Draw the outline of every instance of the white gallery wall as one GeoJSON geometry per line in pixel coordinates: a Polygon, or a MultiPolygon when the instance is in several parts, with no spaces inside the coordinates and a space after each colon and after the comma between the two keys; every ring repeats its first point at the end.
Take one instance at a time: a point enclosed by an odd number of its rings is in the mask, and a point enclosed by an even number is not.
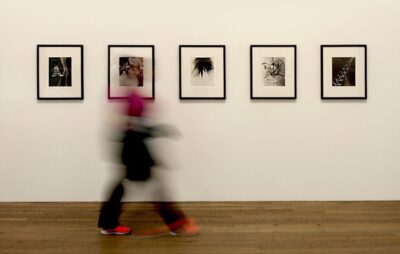
{"type": "MultiPolygon", "coordinates": [[[[182,137],[176,140],[162,139],[152,142],[157,155],[163,163],[155,174],[162,177],[174,198],[181,201],[312,200],[400,200],[400,20],[400,2],[396,0],[340,0],[330,1],[312,0],[248,1],[212,0],[196,1],[190,0],[148,1],[124,0],[107,1],[0,0],[0,201],[99,201],[105,198],[107,187],[121,169],[115,158],[118,126],[122,120],[118,113],[119,103],[107,101],[107,45],[112,44],[150,44],[155,46],[155,86],[156,98],[152,115],[157,121],[174,125],[181,131],[182,137]],[[36,44],[84,44],[84,85],[85,97],[83,101],[37,101],[36,96],[36,44]],[[326,101],[320,99],[320,44],[368,44],[368,100],[326,101]],[[179,101],[179,44],[217,44],[226,46],[226,101],[179,101]],[[250,100],[250,44],[297,44],[297,100],[250,100]]],[[[151,187],[133,183],[125,200],[154,200],[151,187]]]]}

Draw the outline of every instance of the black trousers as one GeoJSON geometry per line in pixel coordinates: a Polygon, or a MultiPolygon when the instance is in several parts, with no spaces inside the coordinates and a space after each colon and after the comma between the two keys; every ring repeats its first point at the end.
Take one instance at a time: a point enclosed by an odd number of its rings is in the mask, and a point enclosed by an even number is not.
{"type": "MultiPolygon", "coordinates": [[[[121,211],[121,200],[124,194],[124,187],[122,183],[123,182],[119,182],[112,191],[110,196],[108,200],[102,206],[99,217],[98,223],[98,227],[106,229],[110,229],[114,228],[120,224],[119,219],[121,211]]],[[[155,208],[163,220],[166,224],[170,224],[185,218],[186,217],[184,214],[177,206],[174,202],[153,202],[155,208]]]]}

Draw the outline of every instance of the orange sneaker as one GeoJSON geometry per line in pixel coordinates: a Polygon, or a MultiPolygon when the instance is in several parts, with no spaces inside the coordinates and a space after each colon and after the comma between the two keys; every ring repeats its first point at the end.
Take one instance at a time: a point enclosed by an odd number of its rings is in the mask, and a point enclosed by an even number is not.
{"type": "Polygon", "coordinates": [[[160,226],[149,230],[139,231],[134,233],[134,237],[141,238],[151,238],[163,236],[168,235],[177,236],[179,235],[184,236],[188,236],[197,235],[200,231],[200,229],[194,219],[190,218],[184,218],[186,219],[181,219],[169,224],[160,226]]]}
{"type": "Polygon", "coordinates": [[[200,230],[200,228],[196,222],[193,218],[186,218],[184,219],[179,221],[175,223],[171,224],[168,225],[170,229],[170,235],[175,236],[180,236],[178,235],[187,236],[191,236],[199,234],[200,230]]]}
{"type": "Polygon", "coordinates": [[[105,229],[101,228],[100,231],[101,234],[104,235],[124,235],[131,234],[132,230],[130,227],[121,225],[119,225],[114,228],[110,229],[105,229]]]}

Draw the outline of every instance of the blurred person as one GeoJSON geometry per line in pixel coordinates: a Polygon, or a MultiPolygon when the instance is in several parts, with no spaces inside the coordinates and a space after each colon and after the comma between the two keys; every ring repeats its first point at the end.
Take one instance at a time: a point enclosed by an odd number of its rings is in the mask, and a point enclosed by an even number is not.
{"type": "MultiPolygon", "coordinates": [[[[125,172],[124,179],[120,180],[114,187],[107,201],[103,203],[99,216],[98,225],[101,234],[106,235],[123,235],[132,234],[132,228],[120,224],[119,219],[121,211],[121,200],[124,194],[124,189],[123,180],[146,182],[152,177],[152,169],[156,164],[145,142],[149,138],[168,135],[174,133],[167,126],[159,125],[149,125],[145,118],[146,107],[145,102],[141,95],[134,89],[130,94],[127,103],[126,113],[129,119],[122,142],[121,160],[125,168],[125,172]]],[[[199,228],[194,219],[187,217],[178,207],[175,202],[165,202],[165,200],[160,200],[163,202],[153,202],[156,210],[165,223],[167,227],[161,227],[151,230],[145,231],[140,233],[141,236],[153,236],[166,234],[177,235],[193,235],[199,233],[199,228]]],[[[159,189],[160,198],[162,197],[165,190],[159,189]]]]}

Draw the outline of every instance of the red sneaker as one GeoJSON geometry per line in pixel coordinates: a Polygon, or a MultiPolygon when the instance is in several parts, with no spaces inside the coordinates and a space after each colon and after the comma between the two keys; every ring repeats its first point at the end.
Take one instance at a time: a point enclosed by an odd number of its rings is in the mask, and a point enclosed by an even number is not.
{"type": "Polygon", "coordinates": [[[199,234],[200,230],[200,228],[193,218],[186,218],[181,220],[174,223],[168,225],[170,229],[170,235],[176,236],[179,235],[186,236],[190,236],[199,234]]]}
{"type": "Polygon", "coordinates": [[[105,229],[101,228],[100,231],[101,234],[104,235],[124,235],[131,234],[132,230],[130,227],[121,225],[119,225],[114,228],[110,229],[105,229]]]}

